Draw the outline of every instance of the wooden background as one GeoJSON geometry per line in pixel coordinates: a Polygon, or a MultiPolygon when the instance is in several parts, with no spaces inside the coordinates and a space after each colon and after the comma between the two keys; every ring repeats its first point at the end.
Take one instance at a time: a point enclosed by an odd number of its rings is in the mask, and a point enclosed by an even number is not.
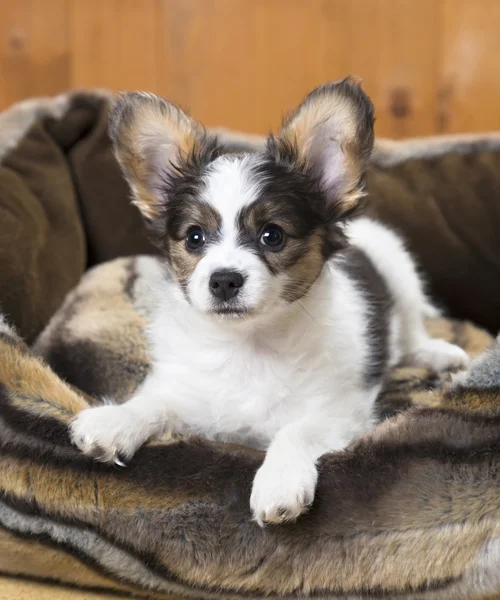
{"type": "Polygon", "coordinates": [[[182,104],[207,125],[223,125],[247,131],[263,133],[278,125],[283,112],[293,107],[308,90],[324,81],[354,74],[361,76],[377,107],[377,133],[398,138],[413,135],[500,129],[500,0],[0,0],[0,108],[28,96],[58,93],[69,88],[100,87],[115,89],[145,89],[161,93],[182,104]]]}

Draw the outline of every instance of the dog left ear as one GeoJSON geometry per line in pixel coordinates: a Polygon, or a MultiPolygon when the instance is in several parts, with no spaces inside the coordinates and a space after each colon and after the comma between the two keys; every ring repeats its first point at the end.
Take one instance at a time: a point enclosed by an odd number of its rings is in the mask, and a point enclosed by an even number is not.
{"type": "Polygon", "coordinates": [[[303,170],[311,173],[318,179],[329,206],[333,206],[343,215],[354,211],[364,193],[363,179],[373,147],[374,133],[374,109],[371,100],[361,89],[359,80],[349,77],[341,81],[325,84],[312,91],[292,114],[284,121],[280,134],[276,137],[271,136],[268,142],[268,150],[279,162],[293,163],[303,170]]]}
{"type": "Polygon", "coordinates": [[[147,222],[154,221],[160,217],[168,199],[169,190],[164,185],[169,176],[174,175],[187,157],[195,154],[196,150],[207,144],[209,140],[204,128],[173,103],[164,98],[149,93],[127,92],[120,95],[111,110],[109,131],[115,150],[115,154],[130,185],[134,196],[133,203],[137,205],[147,222]]]}

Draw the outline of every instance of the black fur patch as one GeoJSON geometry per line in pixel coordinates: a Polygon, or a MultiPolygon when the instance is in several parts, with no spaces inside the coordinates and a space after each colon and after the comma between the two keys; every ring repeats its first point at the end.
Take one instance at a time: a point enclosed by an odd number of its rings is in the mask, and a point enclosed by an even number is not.
{"type": "Polygon", "coordinates": [[[343,214],[338,210],[329,210],[318,181],[310,172],[303,172],[298,166],[297,162],[291,159],[290,163],[278,162],[273,156],[269,155],[257,161],[251,169],[250,175],[255,182],[262,182],[260,197],[250,205],[243,208],[238,217],[239,239],[240,243],[250,248],[261,256],[272,272],[276,275],[276,269],[267,258],[265,249],[260,242],[260,232],[266,224],[275,223],[283,227],[287,238],[294,241],[293,251],[289,253],[283,252],[284,259],[280,265],[283,270],[289,268],[299,260],[308,249],[308,243],[299,244],[301,240],[305,240],[315,232],[319,232],[321,239],[323,260],[327,260],[333,253],[346,245],[346,239],[339,222],[343,214]]]}
{"type": "Polygon", "coordinates": [[[138,278],[138,273],[137,268],[136,259],[132,259],[127,266],[126,269],[127,278],[124,287],[124,291],[128,298],[133,301],[134,299],[134,287],[136,282],[138,278]]]}
{"type": "Polygon", "coordinates": [[[364,252],[358,248],[351,246],[338,255],[340,259],[338,265],[348,275],[350,279],[355,281],[358,288],[362,293],[368,308],[368,321],[366,335],[369,341],[370,355],[365,375],[365,384],[370,386],[382,381],[387,374],[389,354],[390,321],[393,304],[393,299],[384,279],[364,252]]]}
{"type": "Polygon", "coordinates": [[[178,239],[182,224],[189,220],[189,211],[193,209],[195,202],[199,196],[199,192],[202,185],[202,181],[209,165],[225,152],[215,136],[204,134],[197,142],[191,151],[187,156],[180,156],[177,165],[169,165],[169,169],[162,172],[161,183],[159,193],[164,200],[160,217],[145,222],[154,243],[162,249],[166,251],[166,243],[168,236],[178,239]]]}
{"type": "Polygon", "coordinates": [[[52,369],[69,383],[85,393],[97,398],[105,396],[111,396],[121,399],[123,395],[127,396],[133,391],[133,387],[139,385],[145,378],[150,370],[148,364],[130,357],[130,348],[125,348],[121,354],[116,348],[112,351],[89,339],[62,339],[46,352],[45,359],[52,369]]]}
{"type": "MultiPolygon", "coordinates": [[[[13,405],[10,398],[11,394],[8,388],[5,384],[0,384],[0,397],[1,417],[4,422],[15,430],[21,431],[25,436],[41,439],[44,444],[54,444],[58,446],[71,446],[67,424],[52,417],[46,416],[40,417],[13,405]]],[[[36,401],[41,406],[48,403],[45,399],[29,397],[30,402],[36,401]]],[[[57,407],[62,412],[67,412],[63,407],[57,407]]],[[[23,398],[19,393],[16,398],[19,400],[23,398]]]]}

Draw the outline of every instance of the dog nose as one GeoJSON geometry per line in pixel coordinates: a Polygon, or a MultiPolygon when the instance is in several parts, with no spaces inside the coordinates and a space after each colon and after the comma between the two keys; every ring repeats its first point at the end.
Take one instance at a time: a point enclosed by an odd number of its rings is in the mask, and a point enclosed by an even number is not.
{"type": "Polygon", "coordinates": [[[212,295],[220,300],[227,301],[237,295],[244,282],[243,276],[238,271],[232,271],[225,270],[214,272],[211,276],[209,282],[209,287],[212,295]]]}

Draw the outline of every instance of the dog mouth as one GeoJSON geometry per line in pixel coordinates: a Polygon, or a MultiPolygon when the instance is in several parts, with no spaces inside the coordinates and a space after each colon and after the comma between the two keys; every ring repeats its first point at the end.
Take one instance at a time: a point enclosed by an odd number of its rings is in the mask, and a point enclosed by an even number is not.
{"type": "Polygon", "coordinates": [[[224,306],[221,306],[212,308],[211,313],[216,316],[235,319],[242,318],[251,314],[251,310],[247,308],[242,307],[224,306]]]}

